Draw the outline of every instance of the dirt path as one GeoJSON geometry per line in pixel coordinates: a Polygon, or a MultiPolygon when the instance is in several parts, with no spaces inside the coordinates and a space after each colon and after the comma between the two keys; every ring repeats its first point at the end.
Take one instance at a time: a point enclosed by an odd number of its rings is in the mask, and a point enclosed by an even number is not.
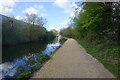
{"type": "Polygon", "coordinates": [[[104,68],[102,64],[100,63],[94,58],[88,54],[86,52],[83,47],[78,44],[74,39],[68,39],[64,44],[54,55],[43,67],[34,74],[32,78],[114,78],[114,77],[108,70],[104,68]]]}

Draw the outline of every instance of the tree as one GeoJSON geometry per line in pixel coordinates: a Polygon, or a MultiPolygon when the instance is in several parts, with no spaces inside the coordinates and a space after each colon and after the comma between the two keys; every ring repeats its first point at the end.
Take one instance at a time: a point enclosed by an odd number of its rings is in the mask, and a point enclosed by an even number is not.
{"type": "Polygon", "coordinates": [[[44,27],[47,22],[46,19],[45,19],[42,17],[37,17],[36,24],[42,27],[44,27]]]}
{"type": "Polygon", "coordinates": [[[38,25],[42,27],[45,27],[43,26],[47,23],[46,19],[42,18],[44,17],[39,17],[35,14],[30,14],[32,15],[26,14],[26,18],[25,21],[34,25],[38,25]]]}
{"type": "Polygon", "coordinates": [[[32,15],[26,14],[26,19],[25,20],[29,23],[33,24],[33,26],[37,18],[37,15],[35,14],[30,14],[32,15]]]}
{"type": "Polygon", "coordinates": [[[60,34],[63,36],[68,37],[72,37],[72,28],[71,27],[67,27],[67,28],[60,30],[60,34]]]}
{"type": "Polygon", "coordinates": [[[52,32],[53,32],[55,36],[57,36],[58,32],[57,30],[53,29],[49,31],[52,32]]]}
{"type": "MultiPolygon", "coordinates": [[[[115,30],[113,27],[113,20],[112,22],[114,10],[113,9],[113,3],[115,6],[115,3],[109,2],[96,2],[98,3],[90,2],[84,2],[83,4],[82,2],[83,8],[84,11],[80,12],[78,16],[73,19],[74,25],[78,32],[80,32],[82,38],[83,38],[89,35],[89,40],[91,36],[91,40],[94,40],[96,38],[102,39],[109,38],[112,40],[113,39],[115,39],[115,35],[117,34],[114,34],[115,30]]],[[[118,17],[114,19],[116,20],[117,22],[118,17]]],[[[78,2],[77,4],[79,4],[78,2]]],[[[117,6],[116,8],[118,8],[117,6]]],[[[118,16],[118,13],[117,14],[118,16]]]]}

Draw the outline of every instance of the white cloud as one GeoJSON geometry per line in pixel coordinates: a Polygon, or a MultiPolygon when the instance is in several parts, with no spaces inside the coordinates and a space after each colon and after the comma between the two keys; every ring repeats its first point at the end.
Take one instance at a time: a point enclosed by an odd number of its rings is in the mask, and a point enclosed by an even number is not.
{"type": "Polygon", "coordinates": [[[56,25],[52,24],[52,26],[48,26],[48,30],[49,30],[53,29],[53,25],[55,29],[59,31],[61,30],[59,29],[66,28],[69,26],[69,21],[65,21],[60,23],[59,23],[56,25]]]}
{"type": "Polygon", "coordinates": [[[68,1],[70,0],[55,0],[54,5],[59,6],[57,7],[63,8],[65,13],[70,13],[72,11],[72,7],[70,2],[68,1]]]}
{"type": "Polygon", "coordinates": [[[55,0],[54,4],[58,6],[58,7],[65,8],[69,7],[70,6],[68,0],[55,0]]]}
{"type": "Polygon", "coordinates": [[[72,5],[70,5],[74,8],[78,8],[78,6],[74,3],[76,2],[72,2],[72,5]]]}
{"type": "Polygon", "coordinates": [[[4,7],[5,8],[1,10],[3,11],[0,12],[2,14],[10,14],[14,11],[13,10],[12,8],[4,7]]]}
{"type": "Polygon", "coordinates": [[[70,23],[68,21],[64,21],[64,22],[60,24],[67,25],[70,23]]]}
{"type": "Polygon", "coordinates": [[[15,19],[20,20],[22,19],[21,16],[15,16],[15,19]]]}
{"type": "Polygon", "coordinates": [[[79,9],[79,10],[75,12],[74,9],[79,7],[75,4],[76,3],[69,0],[55,0],[54,5],[64,9],[65,14],[66,13],[69,13],[70,15],[70,17],[75,18],[73,17],[77,16],[81,9],[79,9]]]}
{"type": "Polygon", "coordinates": [[[65,26],[62,28],[66,28],[70,26],[65,26]]]}
{"type": "Polygon", "coordinates": [[[70,16],[72,18],[77,17],[80,12],[82,9],[83,8],[80,8],[76,11],[71,13],[70,16]]]}
{"type": "Polygon", "coordinates": [[[31,15],[32,14],[37,14],[38,12],[38,10],[32,7],[28,8],[27,7],[24,11],[23,9],[23,13],[31,15]]]}
{"type": "Polygon", "coordinates": [[[15,1],[13,0],[0,0],[0,5],[4,7],[6,6],[9,7],[14,7],[15,3],[15,1]]]}
{"type": "Polygon", "coordinates": [[[28,18],[26,16],[24,17],[20,18],[25,22],[27,22],[28,18]]]}
{"type": "Polygon", "coordinates": [[[15,0],[0,0],[0,14],[11,14],[13,11],[13,9],[15,5],[15,0]]]}
{"type": "Polygon", "coordinates": [[[47,16],[46,11],[43,5],[33,5],[32,7],[26,8],[27,9],[23,10],[23,13],[31,15],[32,14],[36,14],[40,16],[44,17],[47,16]],[[38,13],[39,13],[40,14],[38,14],[38,13]]]}
{"type": "Polygon", "coordinates": [[[26,16],[22,19],[28,19],[26,16]]]}
{"type": "Polygon", "coordinates": [[[71,18],[74,18],[75,17],[75,13],[73,11],[70,15],[71,18]]]}
{"type": "Polygon", "coordinates": [[[58,24],[62,26],[61,27],[65,28],[69,26],[70,22],[69,21],[65,21],[61,23],[58,24]]]}

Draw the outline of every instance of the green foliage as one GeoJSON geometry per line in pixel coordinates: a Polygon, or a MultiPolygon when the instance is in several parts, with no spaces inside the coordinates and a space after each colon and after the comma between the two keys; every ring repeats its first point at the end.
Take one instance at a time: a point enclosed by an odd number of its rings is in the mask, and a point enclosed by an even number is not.
{"type": "Polygon", "coordinates": [[[62,29],[60,32],[61,35],[67,37],[72,37],[72,33],[71,35],[72,30],[71,27],[67,27],[69,28],[62,29]]]}
{"type": "Polygon", "coordinates": [[[107,43],[108,42],[104,43],[96,44],[96,41],[95,41],[91,43],[90,43],[87,41],[83,39],[84,40],[78,39],[76,40],[86,49],[87,53],[91,54],[91,55],[99,60],[105,67],[117,77],[120,77],[118,74],[119,70],[119,67],[118,66],[120,65],[119,61],[119,57],[120,47],[116,45],[112,45],[107,43]]]}
{"type": "Polygon", "coordinates": [[[54,33],[54,35],[56,35],[58,34],[58,31],[54,29],[53,29],[49,31],[54,33]]]}
{"type": "MultiPolygon", "coordinates": [[[[68,35],[72,35],[72,37],[76,39],[84,48],[85,46],[86,51],[90,54],[96,58],[102,63],[104,64],[106,68],[107,68],[112,72],[118,77],[119,77],[118,72],[119,72],[118,70],[119,60],[118,60],[120,49],[119,43],[120,41],[120,24],[117,23],[120,23],[120,16],[118,12],[120,12],[120,11],[119,7],[120,3],[110,2],[104,2],[106,3],[100,2],[83,2],[82,5],[82,9],[77,16],[73,19],[72,18],[72,22],[70,26],[72,25],[72,30],[67,32],[67,28],[63,30],[61,30],[61,34],[64,36],[69,37],[68,35]]],[[[79,2],[75,3],[81,8],[81,3],[79,2]]],[[[75,9],[76,11],[74,12],[77,12],[77,9],[75,9]]]]}
{"type": "Polygon", "coordinates": [[[17,80],[23,80],[21,79],[28,80],[30,77],[31,73],[29,72],[22,72],[17,78],[17,80]]]}
{"type": "Polygon", "coordinates": [[[30,71],[34,72],[36,69],[36,65],[32,65],[31,67],[30,65],[30,71]]]}
{"type": "Polygon", "coordinates": [[[50,57],[50,56],[46,54],[40,54],[38,57],[40,61],[41,65],[42,64],[51,58],[50,57]]]}
{"type": "Polygon", "coordinates": [[[24,23],[26,22],[21,21],[8,17],[1,15],[0,16],[1,18],[2,16],[2,35],[3,45],[14,45],[23,43],[35,41],[42,40],[50,40],[48,39],[52,37],[53,40],[55,35],[52,33],[47,31],[44,27],[44,26],[37,25],[33,25],[29,23],[24,23]]]}
{"type": "Polygon", "coordinates": [[[119,27],[115,27],[120,25],[113,26],[115,25],[113,24],[115,24],[117,20],[115,21],[112,19],[116,19],[119,17],[114,18],[116,17],[113,17],[118,7],[118,3],[114,3],[108,2],[109,3],[96,2],[98,3],[90,2],[86,2],[84,3],[83,4],[83,11],[80,12],[78,16],[79,17],[74,18],[73,20],[74,30],[76,31],[73,31],[73,36],[79,36],[81,38],[85,38],[87,36],[89,40],[90,41],[94,41],[96,39],[102,39],[113,40],[117,40],[117,36],[118,32],[116,32],[118,28],[119,27]],[[79,35],[74,33],[74,32],[78,32],[79,34],[79,35]],[[117,7],[114,7],[115,5],[117,7]],[[114,11],[113,9],[114,8],[114,11]]]}
{"type": "Polygon", "coordinates": [[[26,27],[26,33],[29,33],[29,36],[28,36],[31,42],[32,41],[38,40],[44,38],[45,35],[46,37],[47,32],[45,28],[38,26],[29,26],[31,27],[26,27]]]}
{"type": "Polygon", "coordinates": [[[21,65],[17,67],[17,71],[20,73],[25,71],[24,70],[23,65],[22,67],[21,65]]]}
{"type": "Polygon", "coordinates": [[[115,47],[117,48],[111,48],[107,49],[107,53],[108,57],[113,59],[118,60],[118,56],[120,55],[118,55],[120,51],[120,47],[115,47]]]}
{"type": "Polygon", "coordinates": [[[63,37],[60,38],[60,43],[63,44],[67,39],[63,37]]]}
{"type": "Polygon", "coordinates": [[[27,19],[26,17],[25,21],[34,25],[40,25],[38,26],[44,27],[44,26],[46,23],[47,22],[46,19],[45,19],[42,17],[38,17],[38,15],[34,14],[26,14],[27,19]]]}
{"type": "Polygon", "coordinates": [[[57,35],[52,32],[50,31],[46,33],[45,40],[48,42],[54,40],[54,39],[56,36],[57,35]]]}

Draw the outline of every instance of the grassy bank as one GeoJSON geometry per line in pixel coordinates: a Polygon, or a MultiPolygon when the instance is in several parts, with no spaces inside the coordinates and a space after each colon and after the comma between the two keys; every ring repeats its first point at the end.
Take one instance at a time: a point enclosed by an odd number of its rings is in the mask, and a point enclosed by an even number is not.
{"type": "Polygon", "coordinates": [[[67,39],[66,37],[61,36],[60,42],[62,46],[67,39]]]}
{"type": "MultiPolygon", "coordinates": [[[[38,65],[34,64],[28,67],[28,69],[26,69],[22,66],[18,66],[17,69],[17,71],[21,74],[17,75],[16,80],[20,80],[24,79],[28,80],[32,75],[35,71],[39,70],[45,63],[47,61],[51,58],[49,55],[45,54],[42,54],[42,53],[38,55],[37,58],[39,62],[40,66],[41,67],[37,67],[37,66],[38,65]]],[[[26,64],[26,66],[27,66],[27,65],[26,64]]]]}
{"type": "MultiPolygon", "coordinates": [[[[0,15],[0,16],[2,19],[2,25],[1,23],[2,27],[2,45],[5,46],[17,45],[34,42],[39,41],[44,41],[44,42],[52,40],[55,38],[56,34],[53,33],[55,32],[49,31],[44,27],[46,26],[36,25],[38,24],[34,25],[33,24],[18,20],[17,20],[13,18],[2,15],[0,15]]],[[[42,22],[41,23],[42,25],[42,22]]]]}
{"type": "Polygon", "coordinates": [[[66,28],[60,31],[61,35],[65,36],[66,37],[71,37],[77,39],[78,42],[85,48],[87,52],[96,58],[111,72],[117,77],[120,77],[120,74],[118,74],[120,70],[119,69],[120,66],[118,61],[119,57],[120,47],[118,42],[120,42],[120,29],[119,27],[120,25],[118,24],[120,20],[119,15],[119,3],[109,2],[104,3],[102,2],[98,2],[94,3],[90,2],[83,2],[81,5],[81,2],[75,3],[80,7],[78,9],[82,7],[82,9],[78,14],[78,16],[77,16],[71,20],[71,23],[68,28],[66,28]]]}
{"type": "Polygon", "coordinates": [[[91,42],[87,42],[89,41],[78,39],[80,40],[76,39],[78,42],[79,43],[86,49],[87,53],[88,53],[97,59],[98,59],[98,61],[102,63],[107,69],[115,75],[115,76],[120,78],[119,72],[120,72],[119,66],[120,68],[120,63],[119,61],[118,63],[119,59],[120,46],[116,45],[118,44],[114,42],[109,42],[105,41],[101,43],[96,42],[98,41],[91,42]]]}
{"type": "MultiPolygon", "coordinates": [[[[27,80],[32,76],[34,72],[38,70],[42,67],[43,67],[46,62],[52,57],[61,46],[60,46],[52,53],[51,54],[51,55],[44,54],[40,53],[37,57],[38,62],[39,60],[40,67],[39,68],[35,67],[38,65],[32,64],[31,67],[30,65],[28,69],[26,69],[22,66],[18,66],[17,71],[21,74],[18,75],[16,79],[19,80],[26,79],[27,80]]],[[[60,39],[60,40],[61,45],[65,44],[64,43],[67,39],[63,37],[60,39]]],[[[26,66],[27,66],[27,65],[26,64],[26,66]]]]}

